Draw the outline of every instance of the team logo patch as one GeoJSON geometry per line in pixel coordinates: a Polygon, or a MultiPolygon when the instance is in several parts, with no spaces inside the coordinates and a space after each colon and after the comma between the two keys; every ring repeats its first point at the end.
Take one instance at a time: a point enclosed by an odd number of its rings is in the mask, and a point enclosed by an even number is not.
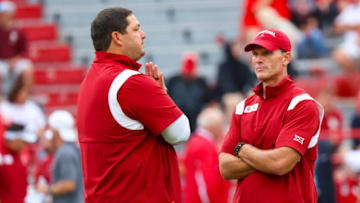
{"type": "Polygon", "coordinates": [[[303,144],[305,138],[301,137],[296,134],[295,133],[293,140],[299,142],[301,144],[303,144]]]}
{"type": "Polygon", "coordinates": [[[259,32],[256,37],[260,35],[262,37],[264,37],[264,34],[267,34],[273,36],[275,39],[275,32],[273,32],[269,30],[264,30],[260,32],[259,32]]]}
{"type": "Polygon", "coordinates": [[[255,103],[257,104],[247,106],[244,111],[244,113],[248,113],[252,112],[257,111],[258,107],[258,103],[255,103]]]}

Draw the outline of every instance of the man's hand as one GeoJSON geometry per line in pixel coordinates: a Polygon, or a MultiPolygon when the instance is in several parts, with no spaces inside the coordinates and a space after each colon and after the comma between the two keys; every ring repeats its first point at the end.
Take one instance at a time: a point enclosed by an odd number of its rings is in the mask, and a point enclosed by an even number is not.
{"type": "Polygon", "coordinates": [[[163,73],[158,71],[158,67],[157,65],[153,65],[152,62],[149,62],[145,64],[146,75],[147,75],[153,78],[165,92],[167,92],[167,88],[166,88],[164,79],[163,74],[163,73]]]}
{"type": "Polygon", "coordinates": [[[36,189],[39,193],[47,194],[49,189],[48,186],[49,185],[43,184],[37,184],[36,189]]]}

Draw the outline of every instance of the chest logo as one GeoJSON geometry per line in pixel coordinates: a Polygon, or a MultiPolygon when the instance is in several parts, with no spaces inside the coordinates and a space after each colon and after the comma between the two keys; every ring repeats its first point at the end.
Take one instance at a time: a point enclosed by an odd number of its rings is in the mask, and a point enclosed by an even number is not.
{"type": "Polygon", "coordinates": [[[246,106],[246,107],[244,111],[244,113],[248,113],[252,112],[257,111],[258,107],[258,103],[255,103],[257,104],[246,106]]]}
{"type": "Polygon", "coordinates": [[[301,144],[303,144],[305,138],[301,137],[296,134],[295,133],[293,140],[299,142],[301,144]]]}

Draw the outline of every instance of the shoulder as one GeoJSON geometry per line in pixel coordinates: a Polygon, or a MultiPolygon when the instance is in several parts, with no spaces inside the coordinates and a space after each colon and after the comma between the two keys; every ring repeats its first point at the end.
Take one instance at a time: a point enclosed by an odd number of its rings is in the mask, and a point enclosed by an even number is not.
{"type": "Polygon", "coordinates": [[[258,97],[258,96],[254,94],[255,95],[252,95],[246,98],[236,105],[235,112],[236,115],[242,115],[246,106],[249,105],[251,105],[256,104],[258,97]]]}
{"type": "Polygon", "coordinates": [[[133,72],[127,72],[125,76],[127,79],[124,84],[127,88],[135,89],[141,91],[146,91],[150,88],[153,88],[158,87],[160,88],[156,82],[156,81],[147,75],[144,74],[136,71],[131,71],[133,72]]]}

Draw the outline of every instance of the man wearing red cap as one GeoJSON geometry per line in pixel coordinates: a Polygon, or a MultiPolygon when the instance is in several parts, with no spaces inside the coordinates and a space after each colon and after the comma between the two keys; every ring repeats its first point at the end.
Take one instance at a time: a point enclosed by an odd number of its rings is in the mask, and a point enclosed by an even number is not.
{"type": "Polygon", "coordinates": [[[268,29],[258,33],[254,41],[245,47],[245,52],[251,52],[251,60],[257,77],[261,82],[254,90],[255,94],[245,99],[237,105],[232,118],[231,125],[223,144],[219,158],[221,175],[226,179],[238,179],[237,188],[233,202],[256,203],[260,202],[275,203],[304,203],[317,202],[317,194],[314,182],[314,167],[317,156],[317,146],[323,112],[322,106],[318,103],[303,90],[297,87],[287,74],[287,67],[291,59],[291,47],[289,38],[283,33],[276,30],[268,29]]]}

